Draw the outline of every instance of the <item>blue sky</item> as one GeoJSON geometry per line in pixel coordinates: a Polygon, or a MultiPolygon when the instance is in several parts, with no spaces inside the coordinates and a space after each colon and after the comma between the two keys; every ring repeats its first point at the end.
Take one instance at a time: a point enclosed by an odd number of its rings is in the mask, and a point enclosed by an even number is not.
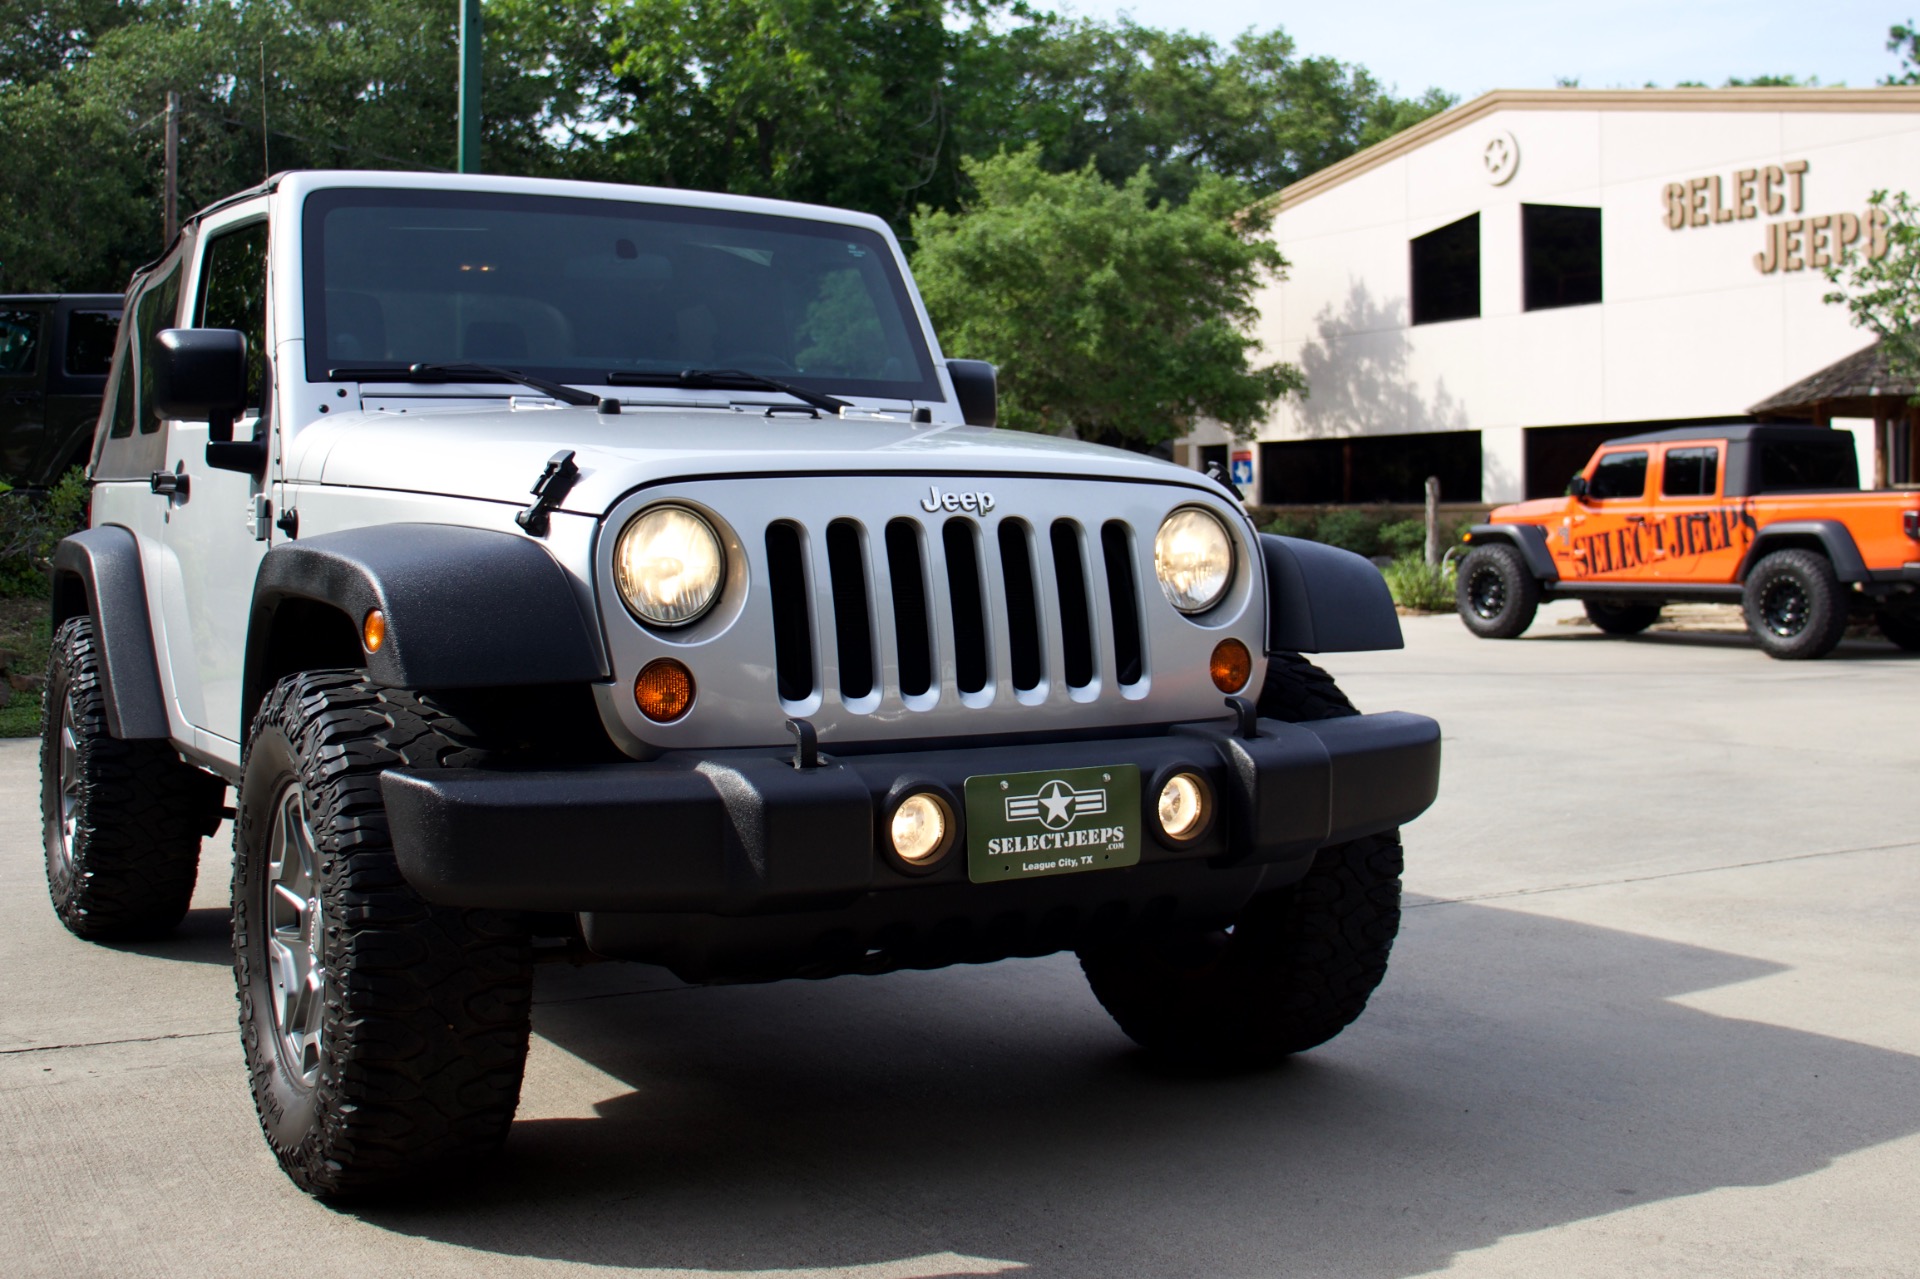
{"type": "Polygon", "coordinates": [[[1576,78],[1589,89],[1697,80],[1718,86],[1731,76],[1791,74],[1865,88],[1899,69],[1898,58],[1884,49],[1887,27],[1920,14],[1920,0],[1894,0],[1897,7],[1853,0],[1593,0],[1550,4],[1503,0],[1325,0],[1310,4],[1279,4],[1252,0],[1062,0],[1050,5],[1036,5],[1108,20],[1124,10],[1143,25],[1201,31],[1224,40],[1252,27],[1282,26],[1295,37],[1300,52],[1360,63],[1405,95],[1436,85],[1464,99],[1491,89],[1551,87],[1559,77],[1576,78]]]}

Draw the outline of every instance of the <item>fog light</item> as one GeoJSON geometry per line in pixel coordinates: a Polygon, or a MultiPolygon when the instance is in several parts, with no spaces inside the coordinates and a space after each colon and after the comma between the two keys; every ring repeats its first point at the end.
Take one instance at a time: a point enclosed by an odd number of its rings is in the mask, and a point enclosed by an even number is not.
{"type": "Polygon", "coordinates": [[[1246,687],[1252,671],[1251,655],[1246,645],[1237,639],[1229,638],[1219,642],[1214,649],[1210,661],[1210,675],[1217,688],[1224,693],[1237,693],[1246,687]]]}
{"type": "Polygon", "coordinates": [[[1162,832],[1171,840],[1185,842],[1198,836],[1204,829],[1208,820],[1209,797],[1205,782],[1194,774],[1182,772],[1174,775],[1163,784],[1158,800],[1157,815],[1162,832]]]}
{"type": "Polygon", "coordinates": [[[894,852],[904,861],[914,865],[927,865],[944,853],[949,843],[950,823],[945,805],[934,795],[923,792],[908,796],[895,808],[890,822],[889,837],[894,852]]]}
{"type": "Polygon", "coordinates": [[[671,722],[684,715],[694,699],[695,687],[691,672],[679,661],[668,657],[649,662],[637,676],[634,689],[636,702],[643,715],[657,723],[671,722]]]}
{"type": "Polygon", "coordinates": [[[386,620],[382,611],[374,608],[366,614],[363,624],[362,635],[365,650],[370,654],[376,653],[382,646],[386,632],[386,620]]]}

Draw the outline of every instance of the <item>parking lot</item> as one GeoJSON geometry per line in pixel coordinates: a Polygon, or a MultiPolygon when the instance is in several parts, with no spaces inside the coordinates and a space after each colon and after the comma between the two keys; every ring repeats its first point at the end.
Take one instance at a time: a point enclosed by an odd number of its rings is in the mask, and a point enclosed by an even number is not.
{"type": "Polygon", "coordinates": [[[287,1265],[329,1275],[490,1276],[601,1270],[665,1275],[1042,1276],[1915,1275],[1920,1256],[1920,656],[1857,639],[1821,663],[1775,663],[1738,636],[1699,632],[1604,639],[1561,603],[1518,642],[1475,641],[1451,616],[1407,619],[1407,651],[1327,659],[1361,707],[1433,714],[1447,732],[1441,800],[1406,832],[1408,911],[1387,981],[1360,1022],[1331,1044],[1269,1073],[1223,1078],[1172,1077],[1147,1065],[1095,1004],[1071,957],[816,983],[686,990],[656,970],[614,965],[542,970],[520,1118],[503,1156],[471,1181],[394,1206],[330,1210],[294,1191],[260,1141],[239,1058],[225,936],[227,833],[207,841],[196,907],[176,939],[113,949],[75,941],[53,919],[41,878],[35,743],[0,742],[0,1271],[19,1276],[243,1275],[287,1265]]]}

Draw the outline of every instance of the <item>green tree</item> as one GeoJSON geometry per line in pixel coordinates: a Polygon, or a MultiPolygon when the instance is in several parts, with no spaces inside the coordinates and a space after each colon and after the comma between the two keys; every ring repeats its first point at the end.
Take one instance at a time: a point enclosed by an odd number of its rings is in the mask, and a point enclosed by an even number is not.
{"type": "Polygon", "coordinates": [[[1006,54],[1021,72],[1006,96],[1010,105],[998,131],[1007,145],[1038,144],[1044,167],[1065,172],[1092,164],[1108,181],[1122,184],[1145,165],[1160,196],[1182,200],[1206,172],[1238,180],[1257,196],[1270,193],[1453,105],[1456,99],[1433,88],[1417,99],[1395,98],[1364,69],[1329,58],[1301,58],[1285,31],[1247,32],[1224,47],[1207,36],[1145,28],[1124,18],[1114,25],[1044,19],[1006,37],[1006,54]]]}
{"type": "Polygon", "coordinates": [[[1185,204],[1154,201],[1146,168],[1117,188],[1090,168],[1058,175],[1045,171],[1035,148],[965,164],[976,196],[962,213],[923,209],[913,219],[915,275],[950,353],[989,360],[999,366],[1002,423],[1023,430],[1076,433],[1080,437],[1142,450],[1186,434],[1201,416],[1218,420],[1237,432],[1247,432],[1278,398],[1305,385],[1297,367],[1256,361],[1260,346],[1250,334],[1257,286],[1282,274],[1286,262],[1266,235],[1266,216],[1246,213],[1249,193],[1241,185],[1208,173],[1200,176],[1185,204]]]}
{"type": "Polygon", "coordinates": [[[1920,210],[1903,191],[1890,194],[1883,190],[1874,192],[1868,204],[1875,214],[1886,215],[1885,252],[1877,257],[1856,250],[1826,271],[1828,281],[1838,287],[1824,296],[1827,303],[1847,306],[1854,324],[1878,335],[1893,373],[1920,384],[1920,210]]]}
{"type": "Polygon", "coordinates": [[[1909,19],[1906,23],[1893,25],[1890,29],[1886,46],[1888,50],[1899,54],[1901,61],[1901,72],[1884,77],[1882,85],[1907,85],[1920,84],[1920,25],[1909,19]]]}

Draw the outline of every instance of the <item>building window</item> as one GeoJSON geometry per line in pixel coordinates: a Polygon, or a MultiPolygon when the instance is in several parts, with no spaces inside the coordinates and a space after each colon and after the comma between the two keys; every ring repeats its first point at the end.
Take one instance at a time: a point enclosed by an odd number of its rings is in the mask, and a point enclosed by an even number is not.
{"type": "Polygon", "coordinates": [[[1410,244],[1411,276],[1411,323],[1416,325],[1479,317],[1481,313],[1479,217],[1477,213],[1413,239],[1410,244]]]}
{"type": "Polygon", "coordinates": [[[1529,311],[1597,303],[1602,300],[1601,210],[1597,208],[1522,204],[1524,307],[1529,311]]]}
{"type": "Polygon", "coordinates": [[[1260,444],[1260,503],[1267,505],[1311,505],[1345,503],[1414,503],[1423,502],[1426,477],[1439,477],[1443,502],[1478,502],[1481,497],[1481,436],[1476,430],[1260,444]]]}

